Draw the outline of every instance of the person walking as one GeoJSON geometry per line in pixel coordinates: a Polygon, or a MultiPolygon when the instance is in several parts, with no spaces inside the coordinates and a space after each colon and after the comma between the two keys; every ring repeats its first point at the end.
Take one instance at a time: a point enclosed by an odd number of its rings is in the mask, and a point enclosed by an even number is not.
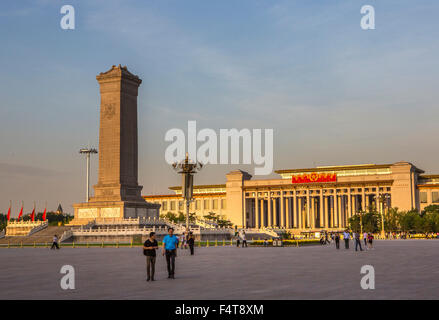
{"type": "Polygon", "coordinates": [[[155,238],[155,232],[150,232],[149,237],[144,243],[143,248],[144,255],[146,256],[147,276],[146,282],[147,281],[155,281],[154,276],[155,272],[156,252],[157,248],[158,250],[158,243],[156,239],[155,238]]]}
{"type": "Polygon", "coordinates": [[[340,247],[340,237],[338,233],[336,235],[335,233],[334,239],[336,247],[336,249],[339,249],[340,247]]]}
{"type": "Polygon", "coordinates": [[[239,232],[236,232],[235,235],[236,237],[237,247],[241,246],[240,245],[240,236],[239,232]]]}
{"type": "Polygon", "coordinates": [[[174,230],[173,228],[169,228],[168,231],[168,235],[165,236],[163,240],[163,255],[166,255],[167,268],[168,274],[168,278],[174,279],[175,277],[175,259],[177,255],[177,252],[178,238],[173,234],[174,230]]]}
{"type": "Polygon", "coordinates": [[[58,236],[55,234],[53,238],[53,242],[51,248],[51,249],[55,249],[56,248],[57,250],[60,249],[58,242],[59,240],[58,241],[58,236]]]}
{"type": "Polygon", "coordinates": [[[187,243],[186,236],[186,232],[183,232],[180,236],[180,241],[179,241],[181,244],[181,249],[187,249],[187,243]]]}
{"type": "Polygon", "coordinates": [[[192,255],[194,255],[194,250],[195,240],[192,232],[190,232],[188,238],[187,242],[189,246],[191,256],[192,255]]]}
{"type": "Polygon", "coordinates": [[[247,247],[246,235],[244,230],[243,230],[241,235],[242,241],[242,247],[247,247]]]}
{"type": "Polygon", "coordinates": [[[363,235],[364,244],[365,248],[366,249],[368,241],[368,233],[366,232],[364,232],[363,235]]]}
{"type": "Polygon", "coordinates": [[[326,233],[325,231],[325,244],[330,244],[330,242],[328,238],[329,238],[328,235],[327,231],[326,233]]]}
{"type": "Polygon", "coordinates": [[[357,249],[358,245],[360,247],[360,251],[363,251],[361,244],[360,234],[359,233],[355,233],[355,251],[359,251],[357,249]]]}
{"type": "Polygon", "coordinates": [[[373,240],[374,238],[372,234],[370,232],[367,236],[368,245],[369,249],[373,249],[373,240]]]}
{"type": "Polygon", "coordinates": [[[348,231],[346,230],[345,232],[344,230],[343,237],[345,244],[345,249],[349,249],[349,243],[350,235],[348,231]]]}

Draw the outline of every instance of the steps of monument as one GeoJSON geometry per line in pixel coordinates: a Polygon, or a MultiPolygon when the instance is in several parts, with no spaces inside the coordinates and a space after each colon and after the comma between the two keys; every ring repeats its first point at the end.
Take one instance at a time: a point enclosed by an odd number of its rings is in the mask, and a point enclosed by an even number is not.
{"type": "Polygon", "coordinates": [[[48,227],[29,236],[7,236],[0,239],[0,244],[19,244],[24,243],[22,244],[45,243],[52,243],[53,237],[55,234],[58,236],[59,240],[64,232],[65,231],[71,229],[71,227],[65,226],[48,226],[48,227]]]}

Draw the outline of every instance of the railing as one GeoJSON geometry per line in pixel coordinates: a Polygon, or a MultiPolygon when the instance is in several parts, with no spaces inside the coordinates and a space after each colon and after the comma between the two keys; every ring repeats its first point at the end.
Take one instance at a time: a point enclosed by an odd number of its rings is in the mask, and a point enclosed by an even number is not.
{"type": "Polygon", "coordinates": [[[212,222],[207,221],[202,219],[196,218],[195,222],[196,224],[205,228],[217,228],[218,226],[218,225],[212,222]]]}
{"type": "Polygon", "coordinates": [[[95,221],[95,224],[93,224],[97,226],[102,225],[139,225],[140,221],[140,220],[139,216],[138,218],[131,218],[115,219],[117,218],[111,219],[112,218],[105,219],[101,221],[95,221]]]}
{"type": "MultiPolygon", "coordinates": [[[[91,229],[93,228],[85,229],[78,229],[68,230],[72,233],[70,235],[66,230],[65,234],[66,238],[64,238],[64,233],[62,239],[67,239],[71,236],[104,236],[113,235],[117,236],[122,235],[149,235],[150,232],[155,232],[158,234],[168,234],[168,226],[159,227],[153,226],[154,227],[132,228],[111,228],[91,229]]],[[[209,229],[203,229],[199,228],[190,228],[190,231],[196,234],[232,234],[234,230],[225,228],[209,229]]],[[[177,224],[175,229],[174,227],[175,234],[180,234],[186,231],[186,227],[180,227],[179,228],[177,224]]]]}
{"type": "Polygon", "coordinates": [[[31,230],[30,231],[28,234],[28,236],[29,236],[48,227],[48,221],[44,221],[44,222],[31,230]]]}
{"type": "Polygon", "coordinates": [[[73,236],[73,231],[71,230],[65,230],[60,239],[60,242],[62,242],[68,239],[73,236]]]}

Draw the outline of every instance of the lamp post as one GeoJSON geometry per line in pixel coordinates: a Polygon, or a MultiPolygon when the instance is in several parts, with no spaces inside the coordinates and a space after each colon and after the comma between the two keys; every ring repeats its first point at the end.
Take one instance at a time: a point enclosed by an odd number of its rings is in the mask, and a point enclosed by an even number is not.
{"type": "Polygon", "coordinates": [[[86,202],[88,202],[90,197],[89,196],[89,191],[90,171],[90,154],[94,154],[98,153],[96,149],[92,148],[83,148],[79,150],[80,155],[81,154],[85,154],[86,156],[86,202]]]}
{"type": "Polygon", "coordinates": [[[391,197],[387,194],[380,194],[377,199],[379,203],[379,212],[381,215],[381,221],[382,227],[381,234],[383,238],[385,237],[384,218],[384,202],[385,202],[391,197]]]}
{"type": "Polygon", "coordinates": [[[193,175],[202,169],[203,164],[199,162],[194,162],[189,159],[188,153],[186,153],[185,159],[179,162],[176,162],[172,164],[173,169],[177,171],[178,173],[182,175],[182,196],[186,203],[186,228],[189,232],[189,209],[190,203],[193,199],[192,200],[193,194],[193,175]]]}

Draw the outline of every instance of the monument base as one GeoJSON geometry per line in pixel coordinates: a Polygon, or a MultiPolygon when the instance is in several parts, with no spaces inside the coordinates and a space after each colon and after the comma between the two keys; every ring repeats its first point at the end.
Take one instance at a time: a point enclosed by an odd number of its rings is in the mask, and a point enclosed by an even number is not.
{"type": "Polygon", "coordinates": [[[69,223],[75,225],[85,225],[92,221],[103,222],[110,220],[124,219],[129,218],[135,218],[139,217],[144,218],[159,219],[159,214],[160,204],[156,204],[143,201],[110,201],[106,202],[100,201],[98,202],[92,202],[73,204],[74,212],[74,219],[69,223]]]}

